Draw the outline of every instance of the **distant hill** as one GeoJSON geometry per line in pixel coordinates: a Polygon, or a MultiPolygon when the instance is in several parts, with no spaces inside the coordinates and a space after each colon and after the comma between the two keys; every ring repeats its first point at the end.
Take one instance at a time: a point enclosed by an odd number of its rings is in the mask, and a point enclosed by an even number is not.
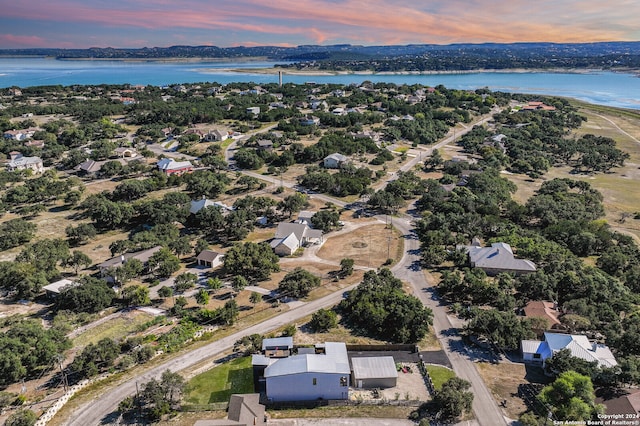
{"type": "Polygon", "coordinates": [[[293,62],[301,64],[294,66],[342,69],[368,69],[378,71],[400,69],[438,70],[447,69],[507,68],[594,67],[604,68],[619,67],[640,67],[640,42],[600,42],[596,43],[510,43],[454,44],[446,45],[426,44],[367,46],[343,44],[339,45],[303,45],[295,47],[261,46],[252,47],[180,46],[127,49],[123,48],[58,49],[52,48],[30,49],[0,49],[0,56],[44,56],[62,59],[140,59],[203,58],[235,59],[254,57],[262,57],[274,61],[293,62]]]}

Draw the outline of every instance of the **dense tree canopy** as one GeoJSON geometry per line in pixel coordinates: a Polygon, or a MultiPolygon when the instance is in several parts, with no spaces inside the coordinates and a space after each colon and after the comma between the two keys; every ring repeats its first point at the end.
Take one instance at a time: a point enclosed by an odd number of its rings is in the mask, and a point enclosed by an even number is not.
{"type": "Polygon", "coordinates": [[[414,296],[405,294],[402,288],[402,282],[393,276],[390,270],[385,268],[376,273],[375,271],[367,271],[361,284],[355,289],[349,292],[348,296],[340,303],[339,307],[345,321],[349,324],[375,337],[395,342],[407,343],[416,342],[424,337],[432,320],[432,311],[427,308],[414,296]]]}

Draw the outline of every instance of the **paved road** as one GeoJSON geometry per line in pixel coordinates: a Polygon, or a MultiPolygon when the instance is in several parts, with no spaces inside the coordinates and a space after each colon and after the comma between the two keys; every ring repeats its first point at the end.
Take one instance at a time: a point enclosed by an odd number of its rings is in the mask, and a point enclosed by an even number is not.
{"type": "Polygon", "coordinates": [[[427,306],[432,309],[434,316],[434,328],[437,336],[451,363],[453,369],[457,376],[469,381],[472,385],[471,389],[474,395],[473,410],[478,423],[483,426],[498,426],[507,424],[502,413],[478,372],[474,364],[466,354],[465,346],[461,339],[458,329],[453,326],[447,314],[446,307],[442,306],[434,290],[433,283],[428,283],[425,275],[419,265],[420,257],[419,253],[420,245],[419,241],[415,235],[411,222],[406,218],[394,219],[394,225],[405,235],[405,255],[402,262],[396,265],[392,270],[395,276],[412,285],[416,296],[427,306]]]}

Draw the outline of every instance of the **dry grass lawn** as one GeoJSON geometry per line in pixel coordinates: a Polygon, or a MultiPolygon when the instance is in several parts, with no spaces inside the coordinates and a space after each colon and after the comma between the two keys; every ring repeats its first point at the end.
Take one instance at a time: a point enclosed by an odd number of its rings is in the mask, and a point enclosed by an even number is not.
{"type": "Polygon", "coordinates": [[[324,259],[338,262],[344,258],[350,258],[354,259],[356,265],[372,267],[376,268],[380,266],[389,258],[398,259],[398,254],[403,250],[403,246],[401,236],[395,229],[388,229],[385,224],[377,223],[361,227],[349,233],[330,238],[326,241],[318,252],[318,256],[324,259]]]}
{"type": "Polygon", "coordinates": [[[76,337],[73,341],[74,347],[84,347],[91,343],[95,344],[99,341],[106,338],[113,339],[120,339],[134,333],[139,325],[143,324],[151,320],[153,316],[144,312],[136,311],[132,311],[112,319],[90,329],[76,337]]]}
{"type": "MultiPolygon", "coordinates": [[[[507,417],[514,419],[527,410],[527,406],[524,399],[518,396],[518,390],[521,385],[541,385],[546,384],[548,380],[539,368],[535,367],[527,366],[523,364],[507,363],[493,364],[484,362],[476,363],[477,369],[486,384],[489,388],[496,401],[502,401],[506,400],[506,407],[503,409],[507,417]]],[[[526,390],[523,394],[527,395],[526,390]]]]}

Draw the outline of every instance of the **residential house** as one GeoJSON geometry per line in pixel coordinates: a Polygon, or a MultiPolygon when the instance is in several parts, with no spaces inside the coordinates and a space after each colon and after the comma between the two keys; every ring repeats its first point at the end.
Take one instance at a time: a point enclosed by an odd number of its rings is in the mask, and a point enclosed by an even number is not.
{"type": "Polygon", "coordinates": [[[614,356],[609,348],[605,345],[594,342],[590,342],[586,336],[582,335],[558,334],[560,333],[544,332],[544,341],[530,340],[525,340],[521,341],[521,348],[524,362],[540,363],[544,365],[545,361],[556,353],[564,349],[569,349],[571,355],[589,362],[597,362],[598,367],[614,367],[618,364],[614,356]]]}
{"type": "Polygon", "coordinates": [[[479,245],[463,246],[458,246],[458,249],[463,249],[468,253],[471,266],[483,269],[489,275],[496,275],[500,273],[512,273],[518,275],[535,272],[537,267],[532,261],[521,259],[516,259],[509,244],[501,242],[492,243],[491,247],[480,247],[479,245]]]}
{"type": "Polygon", "coordinates": [[[246,109],[247,113],[251,114],[255,116],[259,115],[261,110],[260,111],[260,107],[256,106],[252,107],[247,107],[246,109]]]}
{"type": "Polygon", "coordinates": [[[115,154],[122,158],[133,158],[137,156],[138,154],[137,150],[135,148],[127,147],[119,147],[114,150],[115,154]]]}
{"type": "MultiPolygon", "coordinates": [[[[638,419],[640,412],[640,391],[636,390],[624,390],[616,387],[613,391],[600,390],[596,395],[598,396],[595,401],[596,404],[603,404],[605,407],[605,413],[603,414],[618,416],[613,419],[638,419]]],[[[638,420],[634,420],[629,423],[636,422],[638,420]]]]}
{"type": "Polygon", "coordinates": [[[259,150],[268,151],[268,152],[273,150],[273,143],[271,140],[265,139],[261,139],[257,141],[257,145],[259,150]]]}
{"type": "Polygon", "coordinates": [[[67,279],[63,279],[58,281],[54,282],[42,287],[45,292],[47,297],[51,299],[54,299],[59,296],[63,288],[77,285],[77,283],[73,281],[67,279]]]}
{"type": "Polygon", "coordinates": [[[43,162],[41,158],[36,156],[28,157],[23,156],[20,152],[11,152],[10,155],[10,160],[6,166],[8,171],[31,170],[37,173],[42,173],[44,170],[43,162]]]}
{"type": "Polygon", "coordinates": [[[288,401],[339,400],[347,400],[351,373],[345,342],[327,342],[323,345],[316,345],[312,353],[305,353],[277,359],[265,368],[264,373],[266,384],[266,395],[268,400],[273,402],[288,401]]]}
{"type": "Polygon", "coordinates": [[[24,146],[28,147],[41,148],[41,149],[44,148],[45,144],[45,141],[43,140],[29,140],[25,142],[24,141],[24,146]]]}
{"type": "Polygon", "coordinates": [[[30,128],[26,129],[8,130],[3,133],[4,138],[6,139],[20,141],[33,137],[33,136],[38,129],[34,128],[30,128]]]}
{"type": "Polygon", "coordinates": [[[227,419],[199,420],[194,423],[194,426],[245,426],[266,425],[265,406],[260,403],[260,394],[255,393],[253,394],[232,394],[229,402],[227,419]]]}
{"type": "Polygon", "coordinates": [[[215,268],[222,265],[223,261],[224,255],[210,250],[204,250],[200,252],[196,258],[198,266],[209,268],[215,268]]]}
{"type": "Polygon", "coordinates": [[[317,212],[303,210],[298,213],[298,218],[296,219],[296,223],[304,224],[310,227],[311,228],[313,228],[312,221],[311,223],[311,219],[316,213],[317,212]]]}
{"type": "Polygon", "coordinates": [[[314,230],[305,224],[297,223],[280,223],[277,228],[275,236],[271,242],[271,246],[276,254],[283,256],[288,256],[293,254],[298,248],[312,244],[321,244],[323,241],[322,230],[314,230]]]}
{"type": "Polygon", "coordinates": [[[348,157],[342,154],[338,153],[333,153],[324,158],[323,162],[323,166],[326,168],[335,169],[339,168],[341,164],[348,162],[348,157]]]}
{"type": "Polygon", "coordinates": [[[192,172],[194,168],[190,161],[176,161],[171,158],[164,158],[157,162],[157,166],[159,170],[169,176],[174,174],[179,175],[192,172]]]}
{"type": "Polygon", "coordinates": [[[228,132],[222,131],[218,129],[217,129],[210,131],[204,136],[204,140],[208,142],[219,141],[223,141],[229,138],[230,137],[228,132]]]}
{"type": "Polygon", "coordinates": [[[112,268],[119,268],[127,261],[131,259],[137,259],[146,267],[149,260],[152,255],[162,249],[162,246],[156,246],[149,249],[139,251],[135,252],[125,253],[119,256],[116,256],[98,265],[97,265],[103,277],[110,278],[111,281],[114,278],[108,276],[109,272],[112,268]]]}
{"type": "Polygon", "coordinates": [[[234,206],[229,206],[221,202],[217,201],[210,200],[204,197],[199,200],[192,200],[190,206],[190,213],[195,214],[204,208],[212,206],[217,207],[221,210],[224,215],[234,210],[234,206]]]}
{"type": "Polygon", "coordinates": [[[546,301],[530,301],[523,309],[525,316],[529,318],[541,318],[547,321],[549,329],[559,326],[561,324],[558,318],[560,314],[557,308],[557,303],[546,301]]]}
{"type": "Polygon", "coordinates": [[[299,123],[303,126],[320,125],[320,120],[318,117],[312,116],[310,117],[303,117],[299,119],[299,123]]]}
{"type": "Polygon", "coordinates": [[[115,160],[104,160],[98,161],[92,160],[88,160],[76,166],[75,170],[82,174],[89,176],[97,174],[101,171],[102,168],[107,162],[116,161],[125,166],[128,164],[127,161],[122,158],[119,158],[115,160]]]}

